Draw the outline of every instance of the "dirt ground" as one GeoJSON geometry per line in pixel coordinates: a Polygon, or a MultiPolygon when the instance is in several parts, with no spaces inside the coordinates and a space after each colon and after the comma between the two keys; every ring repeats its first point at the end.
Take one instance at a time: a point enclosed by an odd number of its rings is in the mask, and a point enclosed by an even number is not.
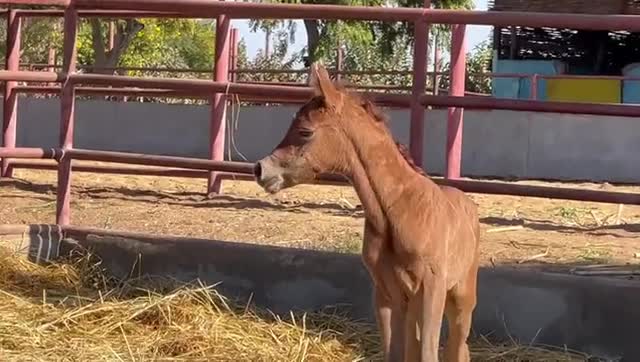
{"type": "MultiPolygon", "coordinates": [[[[224,181],[224,195],[211,199],[206,198],[203,193],[206,184],[205,180],[75,173],[73,177],[72,221],[74,225],[162,234],[166,234],[346,252],[358,252],[362,243],[363,217],[356,194],[350,187],[317,186],[313,185],[298,186],[274,196],[267,195],[253,182],[224,181]]],[[[618,205],[518,197],[470,194],[480,206],[483,235],[481,247],[483,264],[530,264],[563,265],[617,263],[640,264],[640,206],[625,205],[617,224],[618,205]]],[[[55,223],[55,171],[16,170],[14,179],[0,180],[0,224],[55,223]]],[[[556,186],[640,192],[640,187],[628,187],[583,183],[577,184],[557,183],[556,186]]],[[[551,184],[540,182],[525,182],[532,184],[551,184]]]]}

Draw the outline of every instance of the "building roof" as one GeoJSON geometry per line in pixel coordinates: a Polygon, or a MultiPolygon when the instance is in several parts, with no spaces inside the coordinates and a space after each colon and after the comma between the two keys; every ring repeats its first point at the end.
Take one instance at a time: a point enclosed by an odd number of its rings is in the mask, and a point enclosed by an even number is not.
{"type": "Polygon", "coordinates": [[[551,13],[571,13],[594,14],[640,14],[640,0],[489,0],[489,9],[496,11],[546,12],[551,13]]]}

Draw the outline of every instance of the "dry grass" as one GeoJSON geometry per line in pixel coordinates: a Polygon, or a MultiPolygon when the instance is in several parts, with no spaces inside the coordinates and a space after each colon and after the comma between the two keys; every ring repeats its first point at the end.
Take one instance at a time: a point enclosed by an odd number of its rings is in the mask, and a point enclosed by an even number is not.
{"type": "MultiPolygon", "coordinates": [[[[217,293],[213,287],[181,284],[174,281],[142,280],[119,282],[107,278],[93,257],[80,256],[66,263],[43,266],[35,265],[0,248],[0,359],[4,361],[59,361],[63,360],[86,361],[200,360],[215,361],[342,361],[379,360],[378,338],[372,325],[350,321],[336,313],[320,313],[305,315],[293,315],[287,320],[280,319],[265,311],[259,311],[232,303],[217,293]]],[[[484,340],[472,345],[473,360],[481,361],[585,361],[588,357],[579,353],[516,345],[496,346],[484,340]]]]}

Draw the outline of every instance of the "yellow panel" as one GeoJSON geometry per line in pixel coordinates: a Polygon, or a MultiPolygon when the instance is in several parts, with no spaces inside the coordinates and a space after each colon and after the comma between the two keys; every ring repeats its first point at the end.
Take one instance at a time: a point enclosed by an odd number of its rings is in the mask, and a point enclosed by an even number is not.
{"type": "Polygon", "coordinates": [[[621,80],[597,79],[546,79],[546,96],[547,100],[552,101],[584,102],[591,103],[621,103],[621,80]]]}

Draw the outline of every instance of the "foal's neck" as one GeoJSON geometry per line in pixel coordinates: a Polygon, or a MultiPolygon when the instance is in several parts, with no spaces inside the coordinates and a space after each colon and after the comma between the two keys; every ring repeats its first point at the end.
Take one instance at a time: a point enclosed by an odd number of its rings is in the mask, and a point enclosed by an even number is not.
{"type": "Polygon", "coordinates": [[[351,179],[365,210],[365,215],[368,221],[373,223],[377,228],[386,227],[388,217],[393,211],[393,207],[402,197],[406,197],[406,191],[416,186],[416,178],[424,177],[414,170],[402,156],[389,132],[383,125],[362,120],[356,125],[352,125],[353,129],[347,131],[355,152],[351,159],[351,179]]]}

